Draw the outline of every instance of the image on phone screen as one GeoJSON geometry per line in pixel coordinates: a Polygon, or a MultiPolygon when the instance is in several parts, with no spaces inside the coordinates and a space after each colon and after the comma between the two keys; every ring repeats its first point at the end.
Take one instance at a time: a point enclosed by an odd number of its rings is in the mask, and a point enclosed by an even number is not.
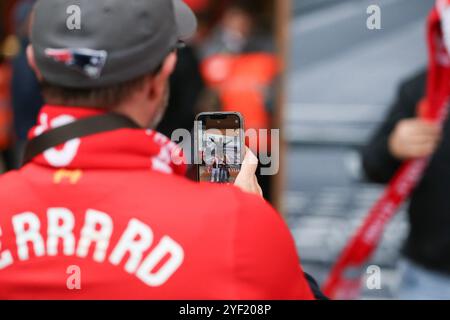
{"type": "Polygon", "coordinates": [[[200,115],[197,120],[198,131],[197,135],[198,139],[198,159],[200,159],[198,169],[198,180],[204,182],[221,183],[223,184],[234,183],[240,171],[242,162],[243,132],[242,128],[241,117],[237,114],[211,114],[207,115],[200,115]]]}

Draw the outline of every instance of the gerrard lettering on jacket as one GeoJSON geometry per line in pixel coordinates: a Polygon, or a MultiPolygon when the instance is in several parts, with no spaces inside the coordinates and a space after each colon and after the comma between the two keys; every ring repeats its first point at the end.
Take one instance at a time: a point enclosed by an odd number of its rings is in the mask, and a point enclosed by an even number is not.
{"type": "Polygon", "coordinates": [[[25,212],[12,216],[11,226],[15,236],[16,248],[9,248],[2,246],[2,226],[0,226],[0,271],[13,265],[17,261],[26,261],[34,258],[46,256],[75,256],[81,258],[92,259],[98,263],[109,263],[118,267],[123,261],[124,271],[135,276],[149,287],[157,287],[163,285],[182,265],[184,258],[184,251],[180,244],[167,235],[162,237],[158,243],[154,243],[154,235],[151,227],[137,219],[131,219],[108,257],[107,253],[110,248],[110,240],[113,235],[114,229],[113,219],[106,213],[92,209],[85,210],[84,221],[79,234],[75,234],[74,230],[77,222],[72,211],[66,208],[48,208],[46,214],[47,230],[42,230],[42,221],[34,212],[25,212]],[[89,254],[93,247],[93,254],[89,254]]]}

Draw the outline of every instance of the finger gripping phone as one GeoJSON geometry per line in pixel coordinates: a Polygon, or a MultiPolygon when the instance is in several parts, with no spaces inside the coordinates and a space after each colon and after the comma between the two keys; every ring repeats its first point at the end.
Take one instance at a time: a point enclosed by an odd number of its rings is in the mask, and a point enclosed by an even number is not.
{"type": "Polygon", "coordinates": [[[245,154],[244,135],[244,126],[243,119],[240,113],[234,112],[216,112],[212,113],[201,113],[196,117],[195,126],[195,162],[197,169],[197,181],[226,184],[230,184],[234,183],[241,169],[242,162],[245,154]]]}

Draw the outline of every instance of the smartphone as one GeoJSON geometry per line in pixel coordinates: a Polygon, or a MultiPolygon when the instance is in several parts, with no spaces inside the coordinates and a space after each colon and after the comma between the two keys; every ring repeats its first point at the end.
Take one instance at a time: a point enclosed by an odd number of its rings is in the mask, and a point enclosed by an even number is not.
{"type": "Polygon", "coordinates": [[[195,162],[197,169],[197,181],[226,184],[233,184],[240,171],[245,154],[244,120],[241,114],[236,112],[214,112],[212,113],[201,113],[196,118],[194,129],[195,131],[195,162]]]}

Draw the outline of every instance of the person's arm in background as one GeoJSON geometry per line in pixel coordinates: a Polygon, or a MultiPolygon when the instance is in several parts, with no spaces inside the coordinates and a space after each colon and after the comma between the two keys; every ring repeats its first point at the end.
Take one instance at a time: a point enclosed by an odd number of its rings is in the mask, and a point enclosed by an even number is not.
{"type": "Polygon", "coordinates": [[[403,154],[413,155],[414,151],[419,157],[422,150],[410,150],[414,143],[409,143],[409,137],[411,132],[422,131],[422,125],[418,119],[412,119],[417,117],[417,106],[419,102],[425,95],[426,79],[426,72],[422,71],[417,75],[405,82],[401,85],[397,99],[387,117],[385,121],[377,131],[363,151],[363,165],[366,175],[371,181],[379,183],[387,183],[393,176],[408,156],[403,157],[403,154]],[[406,147],[410,149],[401,150],[406,147]],[[402,138],[406,136],[406,140],[402,138]]]}
{"type": "Polygon", "coordinates": [[[315,298],[302,269],[294,241],[288,228],[282,217],[267,203],[258,196],[246,194],[238,194],[240,209],[236,216],[234,247],[234,261],[235,275],[239,281],[239,285],[236,289],[237,299],[252,300],[298,300],[309,300],[315,298]]]}

